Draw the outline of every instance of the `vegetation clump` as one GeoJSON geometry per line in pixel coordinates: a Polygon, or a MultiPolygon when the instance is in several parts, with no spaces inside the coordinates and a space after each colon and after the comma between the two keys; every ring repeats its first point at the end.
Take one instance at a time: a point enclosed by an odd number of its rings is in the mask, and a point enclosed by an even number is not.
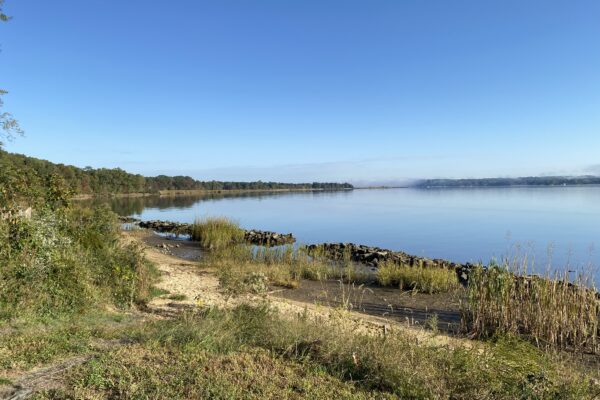
{"type": "Polygon", "coordinates": [[[498,334],[517,334],[528,338],[544,348],[548,346],[598,352],[598,334],[600,307],[597,291],[588,277],[580,275],[574,282],[570,281],[567,273],[546,274],[544,277],[527,275],[527,266],[525,262],[507,262],[503,265],[493,265],[489,268],[477,267],[472,270],[469,276],[467,300],[464,305],[463,316],[467,329],[477,337],[488,337],[498,334]]]}
{"type": "Polygon", "coordinates": [[[242,242],[244,238],[244,232],[237,223],[225,218],[218,218],[213,217],[209,218],[201,219],[196,220],[191,229],[191,239],[200,242],[201,246],[208,249],[216,250],[223,249],[229,246],[242,242]]]}
{"type": "Polygon", "coordinates": [[[99,305],[108,303],[121,307],[128,307],[147,298],[152,275],[151,268],[142,255],[141,250],[134,245],[124,245],[120,240],[119,227],[115,215],[106,206],[93,209],[63,208],[55,210],[44,208],[35,211],[31,218],[0,219],[0,318],[9,318],[27,313],[34,315],[55,315],[63,313],[80,313],[99,305]]]}
{"type": "Polygon", "coordinates": [[[395,286],[405,290],[414,290],[430,294],[434,293],[454,291],[460,287],[455,271],[449,269],[437,267],[410,266],[391,262],[385,262],[380,264],[377,270],[377,282],[383,286],[395,286]]]}

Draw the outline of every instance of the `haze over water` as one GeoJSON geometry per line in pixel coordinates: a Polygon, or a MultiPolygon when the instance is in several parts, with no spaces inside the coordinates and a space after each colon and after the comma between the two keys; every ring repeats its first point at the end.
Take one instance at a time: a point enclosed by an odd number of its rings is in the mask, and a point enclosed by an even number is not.
{"type": "Polygon", "coordinates": [[[136,216],[144,220],[157,219],[192,223],[197,217],[224,216],[237,220],[243,227],[287,233],[292,232],[301,243],[348,242],[377,246],[432,258],[441,258],[459,262],[488,262],[492,259],[527,254],[535,258],[535,267],[546,268],[549,264],[558,269],[575,269],[600,265],[600,254],[596,246],[600,245],[600,187],[539,187],[464,189],[406,189],[358,190],[343,192],[282,193],[210,198],[119,199],[113,206],[118,211],[136,216]]]}

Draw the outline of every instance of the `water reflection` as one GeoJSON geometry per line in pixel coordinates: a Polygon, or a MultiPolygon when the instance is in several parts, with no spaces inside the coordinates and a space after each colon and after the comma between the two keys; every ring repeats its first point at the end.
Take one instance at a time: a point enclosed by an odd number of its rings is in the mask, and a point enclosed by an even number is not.
{"type": "Polygon", "coordinates": [[[89,203],[108,202],[115,211],[123,215],[132,215],[145,220],[157,219],[188,223],[205,216],[226,216],[239,222],[243,228],[294,233],[299,243],[352,242],[390,249],[430,258],[439,258],[460,262],[488,262],[492,259],[526,255],[539,268],[554,266],[571,269],[587,265],[600,265],[600,255],[594,246],[600,244],[600,187],[581,187],[529,188],[514,188],[362,190],[331,192],[216,193],[199,196],[129,198],[98,200],[89,203]]]}
{"type": "Polygon", "coordinates": [[[249,198],[258,200],[263,199],[268,199],[280,197],[302,197],[337,198],[351,195],[352,191],[308,191],[296,192],[276,191],[274,192],[259,192],[229,193],[225,192],[204,194],[200,195],[170,196],[123,197],[115,198],[99,198],[79,201],[78,203],[84,206],[91,206],[103,204],[109,204],[113,211],[122,216],[141,215],[145,209],[153,208],[151,209],[165,210],[169,209],[176,210],[181,210],[189,208],[200,202],[204,202],[217,201],[230,198],[240,199],[249,198]]]}

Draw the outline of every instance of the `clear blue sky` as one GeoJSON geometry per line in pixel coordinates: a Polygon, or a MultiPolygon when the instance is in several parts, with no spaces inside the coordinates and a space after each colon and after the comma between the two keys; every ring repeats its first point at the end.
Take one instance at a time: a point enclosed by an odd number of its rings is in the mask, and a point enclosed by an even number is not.
{"type": "Polygon", "coordinates": [[[117,167],[146,174],[190,174],[201,179],[271,179],[291,181],[333,180],[388,181],[429,177],[477,177],[600,172],[600,1],[486,1],[399,1],[281,1],[175,0],[166,2],[98,0],[6,0],[5,11],[15,17],[10,23],[0,25],[0,87],[9,90],[4,107],[20,120],[27,136],[7,145],[8,150],[78,166],[117,167]]]}

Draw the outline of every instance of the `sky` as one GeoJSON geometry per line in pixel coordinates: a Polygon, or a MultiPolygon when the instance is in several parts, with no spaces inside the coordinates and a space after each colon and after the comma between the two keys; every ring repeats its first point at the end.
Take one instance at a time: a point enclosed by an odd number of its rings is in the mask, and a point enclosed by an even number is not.
{"type": "Polygon", "coordinates": [[[144,175],[183,174],[206,180],[350,181],[363,183],[400,182],[419,178],[498,177],[540,175],[600,174],[600,1],[437,0],[285,0],[174,0],[166,2],[99,0],[6,0],[3,10],[14,18],[0,27],[0,87],[7,90],[4,109],[18,118],[27,135],[6,145],[7,150],[80,167],[118,167],[144,175]]]}

